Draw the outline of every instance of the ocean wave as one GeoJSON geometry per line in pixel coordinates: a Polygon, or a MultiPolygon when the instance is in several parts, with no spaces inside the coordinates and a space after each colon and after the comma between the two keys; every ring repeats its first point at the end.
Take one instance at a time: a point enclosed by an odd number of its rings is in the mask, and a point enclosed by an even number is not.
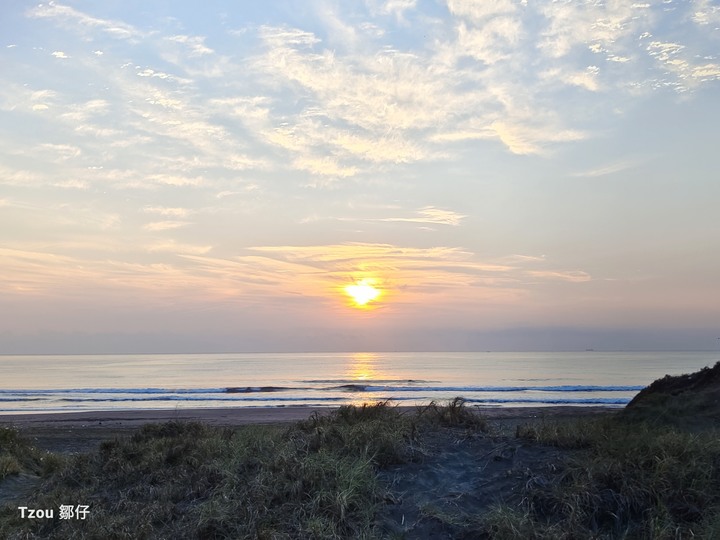
{"type": "Polygon", "coordinates": [[[422,383],[424,384],[438,382],[438,381],[415,379],[375,379],[368,381],[356,379],[313,379],[311,380],[303,380],[298,382],[304,383],[319,384],[330,384],[334,383],[343,385],[348,384],[356,384],[367,382],[367,383],[382,384],[422,383]]]}
{"type": "Polygon", "coordinates": [[[132,397],[85,398],[83,397],[76,397],[62,398],[56,401],[65,402],[146,402],[171,401],[186,401],[207,402],[218,401],[229,402],[275,401],[292,402],[321,401],[334,401],[332,402],[344,401],[344,398],[338,397],[233,397],[220,397],[206,396],[202,397],[190,396],[166,395],[164,396],[132,397]]]}
{"type": "MultiPolygon", "coordinates": [[[[270,402],[278,406],[286,404],[315,402],[328,405],[341,404],[348,401],[341,397],[312,397],[290,396],[283,397],[237,396],[221,397],[217,396],[166,395],[162,396],[130,397],[67,397],[48,401],[47,405],[63,403],[108,403],[106,404],[129,402],[137,403],[162,402],[239,402],[243,403],[264,402],[270,402]]],[[[574,397],[543,397],[531,398],[519,397],[497,398],[468,397],[464,400],[470,404],[502,404],[506,405],[519,404],[554,405],[626,405],[631,398],[574,397]]],[[[426,396],[407,397],[403,396],[388,396],[372,399],[375,400],[427,402],[431,400],[426,396]]],[[[9,399],[1,398],[0,402],[7,403],[11,402],[42,401],[38,399],[9,399]]],[[[12,409],[0,409],[8,411],[12,409]]]]}
{"type": "Polygon", "coordinates": [[[529,392],[533,391],[542,392],[626,392],[643,390],[644,386],[610,386],[578,385],[546,386],[439,386],[435,387],[429,386],[397,386],[349,384],[324,388],[327,390],[335,390],[351,392],[451,392],[462,393],[471,392],[475,393],[484,392],[529,392]]]}
{"type": "Polygon", "coordinates": [[[507,398],[509,399],[493,398],[486,399],[478,398],[469,398],[464,400],[469,403],[476,403],[480,404],[484,403],[493,404],[511,404],[516,403],[531,404],[543,404],[550,405],[554,404],[563,405],[563,404],[570,405],[574,404],[581,405],[599,404],[600,405],[625,405],[630,402],[630,398],[536,398],[507,398]]]}
{"type": "Polygon", "coordinates": [[[125,394],[198,394],[223,393],[227,391],[226,387],[216,388],[165,388],[149,387],[147,388],[85,388],[63,389],[39,389],[35,390],[31,389],[7,390],[7,389],[0,390],[0,395],[40,395],[63,394],[116,394],[120,393],[125,394]]]}
{"type": "MultiPolygon", "coordinates": [[[[321,392],[374,393],[434,393],[444,392],[458,395],[484,393],[522,393],[545,392],[561,393],[636,392],[643,390],[643,386],[558,385],[544,386],[430,386],[423,385],[413,386],[404,385],[376,384],[376,380],[367,384],[351,383],[323,387],[247,386],[200,388],[161,388],[157,387],[137,388],[97,388],[0,390],[0,400],[16,401],[27,398],[50,398],[54,396],[75,395],[116,395],[120,394],[128,396],[143,395],[172,396],[201,395],[208,396],[221,394],[226,396],[237,394],[264,394],[294,392],[313,394],[321,392]]],[[[218,397],[217,400],[226,400],[230,397],[218,397]]],[[[205,397],[197,399],[210,399],[205,397]]]]}
{"type": "Polygon", "coordinates": [[[289,391],[306,390],[306,388],[288,387],[266,386],[262,386],[260,387],[231,387],[225,388],[225,393],[255,393],[276,392],[289,391]]]}

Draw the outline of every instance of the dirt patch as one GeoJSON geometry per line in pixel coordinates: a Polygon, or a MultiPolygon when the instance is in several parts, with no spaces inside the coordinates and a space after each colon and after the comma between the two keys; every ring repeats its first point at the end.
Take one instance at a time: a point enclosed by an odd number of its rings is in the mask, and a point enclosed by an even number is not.
{"type": "Polygon", "coordinates": [[[445,427],[425,434],[419,442],[423,451],[417,461],[392,467],[381,472],[378,478],[388,486],[390,495],[378,518],[378,525],[384,536],[402,538],[425,539],[477,538],[480,530],[480,518],[494,505],[500,502],[519,505],[523,490],[527,484],[557,469],[561,461],[570,451],[527,442],[508,436],[496,436],[445,427]]]}

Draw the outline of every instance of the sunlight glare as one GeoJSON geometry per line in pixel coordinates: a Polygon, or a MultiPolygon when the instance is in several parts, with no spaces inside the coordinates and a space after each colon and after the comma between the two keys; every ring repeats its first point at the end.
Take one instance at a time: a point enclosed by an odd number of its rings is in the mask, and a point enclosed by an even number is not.
{"type": "Polygon", "coordinates": [[[352,285],[349,285],[344,288],[345,292],[350,296],[358,307],[366,306],[370,302],[376,300],[380,295],[380,290],[376,288],[372,285],[372,281],[368,280],[361,280],[352,285]]]}

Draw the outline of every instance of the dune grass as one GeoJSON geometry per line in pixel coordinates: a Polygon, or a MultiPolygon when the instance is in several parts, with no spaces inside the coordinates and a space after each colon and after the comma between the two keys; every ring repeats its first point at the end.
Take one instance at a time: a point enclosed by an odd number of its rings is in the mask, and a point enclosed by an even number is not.
{"type": "Polygon", "coordinates": [[[51,453],[38,450],[14,428],[6,427],[0,427],[0,481],[7,476],[20,474],[41,475],[46,475],[51,473],[61,466],[63,459],[51,453]]]}
{"type": "MultiPolygon", "coordinates": [[[[443,405],[432,403],[413,412],[403,412],[388,402],[344,408],[288,426],[250,426],[219,428],[197,423],[172,422],[145,426],[131,436],[102,443],[95,452],[59,458],[37,451],[13,430],[0,430],[0,461],[5,475],[27,472],[45,477],[32,499],[34,508],[56,508],[67,504],[91,506],[87,520],[50,520],[20,520],[16,506],[0,508],[0,538],[46,539],[75,538],[267,538],[383,538],[376,521],[389,492],[377,479],[381,468],[422,458],[422,434],[427,430],[459,430],[476,433],[488,431],[488,419],[469,410],[460,398],[443,405]]],[[[451,524],[469,538],[536,539],[606,538],[611,539],[720,538],[720,438],[716,431],[686,432],[670,426],[647,425],[616,416],[578,421],[541,422],[518,427],[516,440],[523,444],[556,446],[567,450],[569,458],[555,469],[527,473],[520,505],[498,504],[479,516],[431,506],[421,509],[424,517],[451,524]]]]}
{"type": "Polygon", "coordinates": [[[371,406],[343,407],[326,416],[314,416],[291,427],[252,426],[220,429],[197,423],[171,423],[146,426],[130,437],[102,443],[97,452],[75,456],[46,482],[33,504],[36,508],[58,508],[61,504],[90,505],[90,515],[83,521],[54,519],[30,523],[19,518],[16,507],[0,510],[0,538],[361,538],[373,536],[373,518],[384,492],[376,481],[376,467],[408,459],[408,440],[413,431],[412,421],[386,402],[371,406]]]}
{"type": "Polygon", "coordinates": [[[487,532],[494,538],[545,538],[549,539],[592,538],[631,539],[720,538],[720,438],[717,431],[693,433],[666,426],[659,427],[613,417],[588,421],[564,423],[550,422],[519,427],[517,437],[569,449],[578,449],[557,474],[528,478],[523,506],[513,508],[498,506],[486,517],[487,532]]]}

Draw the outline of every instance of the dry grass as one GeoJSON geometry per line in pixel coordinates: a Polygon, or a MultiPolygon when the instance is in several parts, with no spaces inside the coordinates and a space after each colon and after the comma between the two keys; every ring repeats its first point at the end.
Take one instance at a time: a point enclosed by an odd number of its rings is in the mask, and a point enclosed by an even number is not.
{"type": "MultiPolygon", "coordinates": [[[[487,419],[468,410],[460,398],[443,406],[433,403],[413,413],[404,413],[387,402],[359,407],[343,407],[326,416],[317,415],[289,427],[251,426],[225,430],[197,423],[174,422],[146,426],[132,436],[103,443],[96,451],[62,460],[36,451],[14,431],[0,431],[0,469],[5,476],[22,472],[45,473],[45,481],[31,499],[35,508],[57,508],[62,504],[88,504],[91,512],[86,520],[20,520],[16,507],[0,508],[0,537],[38,539],[91,538],[381,538],[375,519],[387,493],[377,480],[378,469],[411,460],[422,453],[420,433],[439,428],[477,433],[487,430],[487,419]]],[[[497,505],[484,514],[450,513],[445,508],[426,506],[421,515],[452,525],[472,538],[607,539],[720,538],[720,439],[717,432],[692,433],[621,419],[601,418],[575,422],[543,422],[518,428],[517,437],[529,444],[554,445],[568,449],[573,457],[556,470],[528,475],[521,506],[497,505]]]]}
{"type": "Polygon", "coordinates": [[[412,422],[387,403],[363,407],[344,407],[327,416],[317,416],[288,428],[248,426],[237,429],[218,429],[198,423],[171,423],[146,426],[131,437],[103,443],[95,453],[76,456],[49,478],[32,502],[36,508],[57,508],[62,504],[90,504],[90,515],[85,521],[57,519],[31,522],[19,518],[16,507],[0,510],[0,537],[11,538],[360,538],[372,536],[375,510],[385,494],[375,479],[377,467],[407,459],[406,443],[412,432],[412,422]]]}
{"type": "Polygon", "coordinates": [[[581,449],[557,475],[529,478],[525,496],[525,504],[520,508],[498,507],[488,518],[488,528],[492,537],[509,538],[518,531],[530,538],[720,538],[720,439],[717,432],[691,433],[668,427],[658,427],[615,419],[599,419],[590,421],[563,424],[549,423],[517,428],[519,437],[545,444],[581,449]]]}
{"type": "Polygon", "coordinates": [[[0,431],[0,481],[8,475],[16,475],[22,473],[37,475],[46,475],[51,473],[61,466],[63,461],[60,457],[37,449],[14,428],[2,427],[0,431]]]}

